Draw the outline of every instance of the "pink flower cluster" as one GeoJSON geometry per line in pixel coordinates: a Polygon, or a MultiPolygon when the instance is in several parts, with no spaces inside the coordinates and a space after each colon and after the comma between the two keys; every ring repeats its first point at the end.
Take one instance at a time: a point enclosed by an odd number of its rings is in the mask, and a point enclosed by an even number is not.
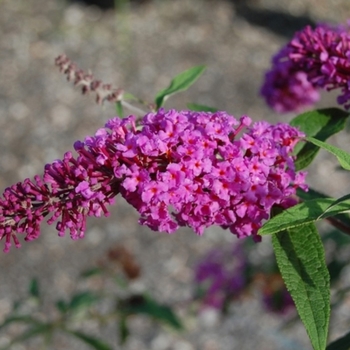
{"type": "Polygon", "coordinates": [[[341,93],[337,99],[339,104],[343,105],[346,109],[350,108],[350,37],[349,28],[346,26],[330,27],[332,26],[321,24],[314,29],[308,26],[301,31],[296,33],[290,42],[284,47],[273,57],[271,70],[266,73],[264,83],[261,89],[261,94],[266,100],[269,106],[278,112],[299,112],[313,105],[319,98],[319,89],[333,90],[334,89],[341,88],[341,93]]]}
{"type": "Polygon", "coordinates": [[[225,112],[214,113],[170,110],[146,114],[137,126],[134,115],[124,119],[115,118],[108,121],[105,127],[97,131],[95,136],[87,137],[83,142],[77,141],[74,146],[78,154],[76,158],[68,151],[62,159],[46,165],[43,177],[37,176],[32,180],[27,179],[6,189],[0,201],[0,239],[5,239],[5,251],[9,250],[12,238],[17,247],[19,243],[16,233],[25,233],[25,240],[33,240],[39,236],[41,223],[47,215],[49,225],[59,220],[56,227],[61,237],[68,230],[73,239],[83,238],[85,230],[86,216],[108,215],[107,206],[119,192],[140,214],[140,223],[158,231],[173,232],[180,226],[189,226],[198,234],[202,234],[206,227],[217,225],[228,229],[239,237],[252,236],[258,241],[257,232],[275,204],[285,207],[295,204],[294,195],[298,187],[306,189],[304,172],[295,173],[292,151],[295,145],[304,135],[296,129],[286,124],[271,125],[265,121],[252,124],[250,118],[244,115],[239,121],[225,112]],[[236,137],[245,126],[249,128],[240,138],[236,137]]]}

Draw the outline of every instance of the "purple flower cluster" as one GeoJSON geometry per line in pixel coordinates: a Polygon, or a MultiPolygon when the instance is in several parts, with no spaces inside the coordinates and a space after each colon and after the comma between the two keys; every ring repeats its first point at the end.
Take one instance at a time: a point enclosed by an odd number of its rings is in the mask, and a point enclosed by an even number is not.
{"type": "Polygon", "coordinates": [[[199,295],[201,298],[201,302],[204,307],[208,307],[220,310],[224,310],[228,302],[238,297],[249,283],[247,273],[247,264],[246,255],[243,250],[241,244],[236,244],[228,249],[223,248],[211,250],[197,265],[195,271],[195,281],[199,291],[199,295]]]}
{"type": "Polygon", "coordinates": [[[301,31],[296,33],[290,42],[285,46],[273,57],[271,70],[266,73],[264,83],[261,89],[261,94],[266,100],[269,106],[278,112],[298,112],[312,106],[319,98],[319,89],[331,90],[341,88],[341,93],[337,100],[339,104],[343,105],[346,109],[350,108],[350,37],[349,28],[346,26],[330,27],[332,26],[321,24],[314,29],[308,26],[301,31]]]}
{"type": "Polygon", "coordinates": [[[62,159],[46,165],[43,177],[37,176],[32,180],[27,179],[6,189],[0,201],[0,239],[5,239],[5,251],[9,250],[12,240],[19,246],[17,233],[25,234],[25,240],[29,241],[39,237],[41,223],[47,215],[49,225],[57,221],[56,229],[62,237],[68,230],[73,239],[83,238],[85,229],[86,217],[108,215],[107,206],[119,192],[140,214],[140,223],[158,231],[173,232],[180,226],[189,226],[198,234],[202,234],[206,227],[217,225],[228,229],[239,237],[252,236],[258,241],[257,231],[268,217],[272,206],[276,204],[285,207],[295,204],[294,196],[297,187],[306,188],[304,172],[295,173],[292,151],[295,145],[304,135],[296,129],[286,124],[271,125],[265,121],[252,124],[250,118],[244,115],[239,121],[225,112],[214,113],[170,110],[146,114],[137,126],[134,115],[124,119],[115,118],[108,121],[105,126],[83,142],[77,141],[74,146],[79,156],[74,158],[71,152],[67,152],[62,159]],[[245,126],[249,128],[240,138],[236,137],[245,126]]]}
{"type": "MultiPolygon", "coordinates": [[[[202,307],[215,309],[225,312],[230,302],[233,302],[243,296],[247,297],[251,289],[259,290],[261,297],[261,302],[267,311],[275,313],[284,314],[293,309],[294,305],[293,299],[287,290],[280,273],[272,272],[266,272],[272,268],[268,264],[272,261],[266,258],[257,265],[253,264],[249,261],[247,252],[241,241],[235,243],[231,246],[227,245],[210,250],[199,262],[196,267],[194,279],[197,287],[196,294],[196,299],[199,299],[202,307]]],[[[273,266],[274,271],[278,266],[273,266]]]]}

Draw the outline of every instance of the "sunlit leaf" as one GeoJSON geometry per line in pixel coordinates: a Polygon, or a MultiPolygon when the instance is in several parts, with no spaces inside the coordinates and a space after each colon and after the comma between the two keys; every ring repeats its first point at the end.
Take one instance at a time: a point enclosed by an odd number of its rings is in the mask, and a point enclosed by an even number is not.
{"type": "Polygon", "coordinates": [[[213,112],[217,112],[219,109],[212,107],[211,107],[204,105],[192,103],[188,103],[187,106],[190,110],[196,111],[213,112]]]}
{"type": "MultiPolygon", "coordinates": [[[[292,120],[290,124],[297,127],[305,133],[309,137],[314,137],[319,140],[324,141],[333,135],[344,129],[346,121],[350,114],[338,108],[327,108],[329,109],[324,109],[309,111],[298,116],[292,120]]],[[[307,143],[299,143],[296,147],[296,153],[298,154],[296,162],[296,167],[298,171],[309,165],[316,156],[319,150],[319,147],[313,144],[307,143]]]]}
{"type": "MultiPolygon", "coordinates": [[[[297,196],[301,199],[305,201],[306,201],[323,198],[329,198],[329,196],[321,192],[317,191],[310,187],[308,191],[306,192],[300,189],[297,189],[297,196]]],[[[348,214],[340,214],[338,215],[334,215],[334,218],[338,221],[344,225],[349,227],[350,229],[350,218],[348,214]]],[[[326,208],[324,212],[328,211],[326,208]]],[[[334,202],[330,205],[333,206],[334,202]]],[[[322,216],[322,214],[319,218],[319,220],[322,216]]],[[[334,201],[337,202],[338,200],[334,201]]]]}
{"type": "Polygon", "coordinates": [[[287,209],[281,213],[267,221],[257,232],[261,235],[266,235],[276,233],[283,230],[290,229],[310,223],[312,223],[320,219],[321,214],[325,218],[332,217],[345,212],[349,211],[350,205],[350,201],[342,202],[334,206],[326,212],[325,211],[330,205],[336,201],[334,198],[320,198],[313,200],[307,201],[287,209]]]}
{"type": "Polygon", "coordinates": [[[350,154],[342,150],[341,149],[326,143],[312,137],[308,137],[307,140],[315,145],[324,149],[336,156],[340,164],[344,169],[349,170],[350,170],[350,154]]]}
{"type": "Polygon", "coordinates": [[[168,87],[164,89],[157,93],[155,99],[155,103],[158,110],[163,105],[165,101],[169,96],[178,92],[187,90],[198,78],[202,75],[206,68],[206,67],[202,65],[200,66],[196,66],[189,69],[179,74],[173,79],[168,87]]]}

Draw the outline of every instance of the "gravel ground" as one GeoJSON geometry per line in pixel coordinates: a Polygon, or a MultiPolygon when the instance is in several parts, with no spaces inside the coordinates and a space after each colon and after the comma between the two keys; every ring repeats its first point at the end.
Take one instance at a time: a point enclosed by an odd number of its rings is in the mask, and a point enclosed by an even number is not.
{"type": "MultiPolygon", "coordinates": [[[[350,3],[346,0],[331,1],[325,0],[255,0],[248,1],[188,0],[150,1],[138,6],[134,4],[127,12],[102,12],[95,7],[87,7],[58,0],[1,0],[0,5],[0,130],[0,189],[42,172],[43,165],[61,156],[75,141],[93,133],[114,115],[113,106],[106,104],[102,107],[95,104],[92,96],[83,96],[67,82],[54,66],[54,58],[64,52],[82,68],[91,70],[97,78],[114,84],[146,100],[151,100],[157,91],[166,86],[172,76],[194,65],[205,64],[208,68],[202,79],[185,94],[179,94],[168,101],[166,107],[185,108],[187,101],[220,107],[238,117],[246,113],[255,120],[264,119],[274,122],[283,118],[271,112],[257,95],[264,71],[269,65],[270,57],[287,39],[292,31],[308,22],[331,21],[345,21],[350,10],[350,3]]],[[[77,277],[82,269],[92,266],[112,244],[120,241],[135,254],[143,269],[142,286],[164,302],[178,304],[191,297],[192,267],[196,260],[211,247],[233,241],[232,235],[219,229],[209,229],[201,239],[189,230],[183,229],[171,236],[152,232],[146,228],[138,226],[136,213],[120,199],[108,219],[89,220],[86,239],[72,242],[69,238],[58,238],[53,227],[43,226],[42,238],[0,257],[0,320],[6,315],[13,301],[23,296],[31,277],[36,276],[40,279],[48,312],[52,309],[51,303],[59,297],[65,297],[74,291],[77,277]]],[[[311,349],[306,334],[298,323],[286,331],[279,331],[280,318],[264,312],[254,298],[233,305],[228,318],[221,320],[209,313],[186,320],[187,331],[181,335],[163,331],[144,320],[135,320],[131,325],[133,335],[123,349],[187,350],[272,349],[311,349]]],[[[331,194],[341,195],[348,186],[346,175],[335,171],[333,160],[321,153],[322,162],[310,169],[310,181],[319,189],[328,188],[331,194]],[[328,181],[331,174],[333,182],[328,181]]],[[[57,337],[51,349],[86,349],[81,344],[65,337],[57,337]]],[[[346,314],[345,310],[334,316],[332,338],[346,330],[343,320],[346,314]]],[[[118,348],[114,329],[103,329],[99,335],[118,348]]],[[[255,254],[264,255],[269,248],[269,241],[256,246],[255,254]]],[[[333,141],[339,145],[349,144],[345,136],[336,136],[333,141]]],[[[321,106],[334,105],[334,96],[327,95],[321,106]]],[[[0,344],[6,343],[8,336],[1,333],[0,344]]],[[[29,345],[13,347],[13,349],[35,349],[29,345]]],[[[288,121],[292,115],[282,117],[288,121]]]]}

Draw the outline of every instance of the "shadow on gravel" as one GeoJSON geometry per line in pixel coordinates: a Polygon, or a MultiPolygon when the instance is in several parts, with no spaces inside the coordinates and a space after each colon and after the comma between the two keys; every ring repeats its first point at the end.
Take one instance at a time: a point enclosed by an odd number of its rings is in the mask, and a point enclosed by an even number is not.
{"type": "MultiPolygon", "coordinates": [[[[255,8],[251,5],[256,1],[252,0],[226,0],[233,4],[235,11],[235,15],[243,18],[253,25],[262,27],[271,31],[278,35],[291,38],[295,32],[302,29],[307,25],[315,26],[315,22],[307,15],[299,16],[295,16],[286,12],[277,11],[268,9],[255,8]]],[[[98,7],[103,10],[113,9],[113,8],[124,5],[130,2],[138,5],[153,1],[151,0],[68,0],[73,3],[83,3],[87,5],[93,5],[98,7]]],[[[216,0],[208,0],[213,2],[213,6],[216,0]]]]}
{"type": "Polygon", "coordinates": [[[234,4],[235,11],[238,16],[242,17],[249,22],[254,25],[258,26],[263,27],[273,32],[278,35],[290,38],[294,35],[295,32],[300,30],[307,25],[315,26],[315,22],[311,18],[307,16],[295,16],[285,12],[276,11],[267,9],[259,9],[253,8],[246,4],[241,1],[232,1],[234,4]]]}

